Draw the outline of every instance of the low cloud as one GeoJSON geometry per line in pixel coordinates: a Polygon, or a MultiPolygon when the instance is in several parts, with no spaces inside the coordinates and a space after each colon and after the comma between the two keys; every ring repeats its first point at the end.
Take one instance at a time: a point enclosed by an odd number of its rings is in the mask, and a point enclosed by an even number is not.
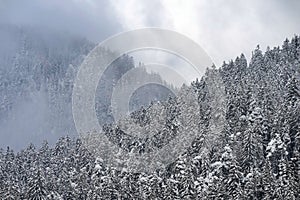
{"type": "Polygon", "coordinates": [[[199,1],[195,0],[188,1],[174,0],[163,0],[152,4],[148,1],[130,0],[129,3],[118,0],[114,0],[112,4],[115,9],[120,22],[126,30],[148,26],[153,26],[172,29],[188,36],[195,40],[205,49],[219,67],[223,61],[233,59],[241,53],[245,53],[248,58],[250,58],[251,52],[259,43],[264,50],[268,46],[272,47],[280,45],[284,39],[300,33],[300,28],[299,24],[300,20],[300,2],[296,0],[290,0],[286,1],[274,0],[261,1],[259,0],[249,1],[217,0],[203,0],[199,1]],[[155,9],[150,5],[156,5],[155,9]]]}
{"type": "Polygon", "coordinates": [[[4,0],[0,2],[0,23],[22,26],[31,26],[52,29],[56,31],[67,32],[72,34],[86,37],[90,40],[95,41],[100,41],[111,35],[121,31],[121,26],[114,14],[110,13],[112,9],[108,1],[102,1],[64,0],[66,1],[56,0],[47,1],[41,0],[31,0],[27,1],[9,0],[4,0]]]}

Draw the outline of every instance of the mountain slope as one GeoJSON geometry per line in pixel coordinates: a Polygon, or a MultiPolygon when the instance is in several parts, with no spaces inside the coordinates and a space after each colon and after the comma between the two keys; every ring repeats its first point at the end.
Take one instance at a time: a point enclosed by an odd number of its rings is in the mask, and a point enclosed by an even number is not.
{"type": "MultiPolygon", "coordinates": [[[[179,95],[164,102],[156,103],[135,112],[130,116],[116,123],[107,125],[105,133],[114,146],[119,146],[122,150],[140,155],[162,148],[176,136],[195,131],[197,135],[187,149],[162,168],[150,173],[131,171],[132,167],[123,156],[121,160],[124,169],[105,161],[106,157],[97,157],[83,143],[90,141],[72,140],[68,137],[59,139],[53,149],[46,144],[40,149],[36,149],[32,146],[16,154],[10,149],[0,152],[0,197],[13,196],[17,198],[39,198],[47,196],[51,199],[153,199],[299,199],[300,165],[300,93],[299,89],[300,71],[300,38],[296,36],[290,41],[286,40],[281,48],[268,49],[264,54],[258,47],[254,51],[249,66],[243,55],[228,63],[224,63],[220,69],[210,68],[204,77],[192,83],[190,87],[183,87],[179,95]],[[148,136],[143,128],[149,129],[149,134],[159,136],[145,141],[148,136]],[[225,92],[219,96],[217,90],[225,92]],[[158,121],[155,117],[162,112],[158,121]]],[[[96,139],[103,136],[93,135],[92,141],[97,145],[96,139]]]]}

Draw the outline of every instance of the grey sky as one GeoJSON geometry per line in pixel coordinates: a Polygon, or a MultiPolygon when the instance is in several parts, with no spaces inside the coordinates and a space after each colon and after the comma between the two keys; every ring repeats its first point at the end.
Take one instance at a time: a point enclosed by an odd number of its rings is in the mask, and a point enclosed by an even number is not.
{"type": "Polygon", "coordinates": [[[225,60],[233,59],[243,51],[248,58],[257,44],[260,44],[264,50],[268,44],[271,47],[280,45],[284,39],[300,33],[300,28],[299,24],[300,20],[300,1],[294,0],[267,0],[263,1],[257,0],[248,1],[226,0],[191,0],[187,1],[177,0],[112,0],[108,1],[100,0],[50,0],[52,1],[40,0],[21,1],[15,0],[2,0],[0,3],[0,23],[19,24],[45,26],[55,29],[65,31],[84,36],[93,41],[99,42],[113,34],[132,29],[152,26],[166,28],[180,32],[192,38],[202,46],[212,58],[218,66],[225,60]]]}
{"type": "Polygon", "coordinates": [[[114,6],[118,12],[116,12],[124,28],[129,29],[146,26],[155,26],[167,28],[183,33],[195,40],[203,47],[212,58],[218,66],[225,60],[233,59],[243,51],[249,59],[252,49],[259,43],[264,50],[267,45],[273,47],[281,44],[284,39],[300,33],[300,28],[299,24],[300,20],[300,1],[294,0],[268,0],[264,1],[258,0],[247,1],[227,0],[193,0],[189,1],[173,0],[154,1],[159,5],[155,8],[152,7],[152,1],[147,1],[129,0],[130,4],[126,3],[129,1],[115,0],[114,6]],[[127,6],[128,10],[121,9],[127,6]]]}
{"type": "Polygon", "coordinates": [[[73,0],[30,0],[26,1],[20,0],[0,0],[0,23],[21,25],[38,26],[42,28],[45,27],[48,29],[54,29],[54,31],[64,31],[76,35],[80,35],[86,37],[90,40],[95,41],[100,41],[122,30],[121,26],[114,14],[111,13],[113,9],[108,1],[73,0]]]}

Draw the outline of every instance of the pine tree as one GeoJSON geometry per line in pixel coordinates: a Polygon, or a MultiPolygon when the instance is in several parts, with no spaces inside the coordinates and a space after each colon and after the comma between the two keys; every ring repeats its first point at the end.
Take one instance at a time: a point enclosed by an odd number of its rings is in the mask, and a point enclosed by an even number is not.
{"type": "Polygon", "coordinates": [[[29,180],[29,185],[30,187],[26,195],[29,200],[40,200],[47,199],[48,194],[49,194],[46,188],[45,187],[45,182],[44,178],[41,173],[41,170],[39,169],[37,169],[37,171],[33,173],[33,178],[32,176],[30,182],[29,180]]]}

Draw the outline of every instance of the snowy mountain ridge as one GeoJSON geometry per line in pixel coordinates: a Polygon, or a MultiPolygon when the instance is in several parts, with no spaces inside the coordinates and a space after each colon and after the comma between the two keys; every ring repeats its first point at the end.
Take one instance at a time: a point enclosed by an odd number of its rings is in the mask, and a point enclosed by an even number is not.
{"type": "Polygon", "coordinates": [[[264,54],[257,46],[248,65],[243,53],[233,61],[226,62],[218,69],[208,69],[204,77],[181,89],[181,96],[174,97],[165,102],[156,103],[136,111],[119,122],[106,125],[104,130],[106,135],[115,146],[128,152],[143,154],[163,147],[177,135],[192,131],[196,131],[196,136],[188,148],[171,162],[151,173],[137,172],[132,169],[125,157],[118,159],[123,168],[113,166],[103,158],[88,148],[93,145],[98,146],[93,134],[90,139],[95,143],[85,146],[86,140],[73,140],[68,137],[59,138],[54,148],[45,143],[39,150],[32,145],[16,154],[12,149],[0,150],[0,197],[8,197],[20,199],[155,199],[299,199],[300,165],[300,93],[299,89],[300,71],[300,39],[297,35],[290,40],[285,40],[282,47],[268,48],[264,54]],[[139,132],[148,129],[154,135],[159,134],[154,139],[145,141],[147,133],[139,132]],[[220,101],[219,93],[210,93],[217,89],[225,92],[225,99],[220,101]],[[153,117],[163,111],[158,121],[153,117]],[[129,133],[125,132],[128,127],[129,133]],[[196,99],[190,98],[194,95],[196,99]]]}

